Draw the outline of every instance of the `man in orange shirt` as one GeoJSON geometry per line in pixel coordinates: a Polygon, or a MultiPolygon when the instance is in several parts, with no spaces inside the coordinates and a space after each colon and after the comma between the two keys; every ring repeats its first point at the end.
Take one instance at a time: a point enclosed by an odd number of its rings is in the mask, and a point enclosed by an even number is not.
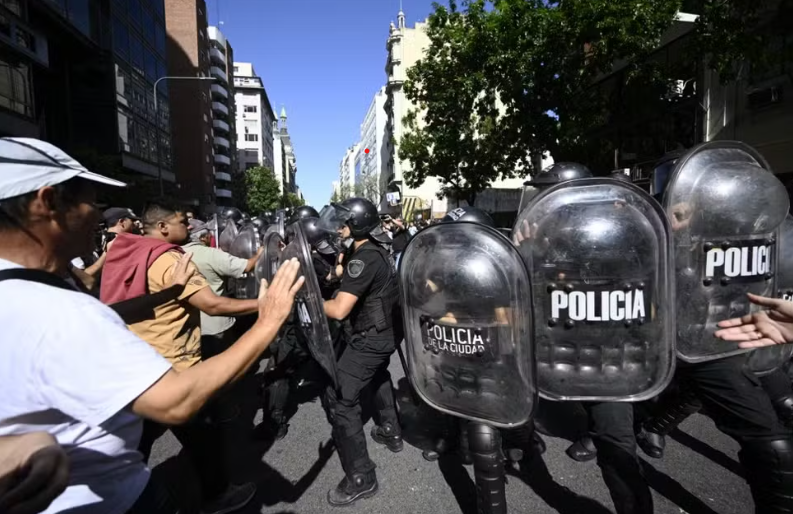
{"type": "MultiPolygon", "coordinates": [[[[143,214],[144,237],[123,233],[117,237],[107,259],[105,278],[114,277],[110,283],[106,280],[102,283],[102,299],[123,300],[143,294],[159,293],[170,286],[172,274],[183,254],[179,246],[189,240],[188,219],[180,208],[163,204],[149,204],[143,214]]],[[[201,362],[201,343],[200,314],[234,316],[258,312],[258,300],[240,300],[217,296],[200,273],[195,273],[178,297],[154,307],[147,317],[130,324],[129,329],[153,347],[180,372],[201,362]]],[[[256,490],[252,483],[237,486],[229,483],[224,462],[223,438],[216,410],[211,404],[187,424],[170,428],[193,461],[201,483],[203,502],[202,513],[227,513],[240,509],[252,499],[256,490]]],[[[148,460],[153,444],[169,427],[146,420],[139,449],[148,460]]]]}

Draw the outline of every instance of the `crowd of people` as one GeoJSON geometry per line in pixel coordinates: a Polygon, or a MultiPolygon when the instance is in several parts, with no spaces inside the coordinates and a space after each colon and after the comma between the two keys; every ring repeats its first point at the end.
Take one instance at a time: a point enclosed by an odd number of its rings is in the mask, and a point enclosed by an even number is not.
{"type": "MultiPolygon", "coordinates": [[[[181,506],[146,467],[154,442],[168,430],[180,441],[199,479],[202,512],[221,514],[242,509],[257,493],[253,483],[232,483],[227,456],[227,430],[240,411],[232,386],[267,357],[262,390],[265,428],[273,439],[285,438],[288,428],[287,402],[306,379],[318,388],[344,475],[326,497],[331,506],[344,506],[377,494],[376,466],[369,455],[362,413],[365,403],[372,403],[375,422],[369,437],[396,454],[404,447],[389,362],[406,337],[397,270],[411,239],[432,224],[415,217],[411,223],[379,213],[369,200],[352,198],[317,211],[309,206],[295,210],[285,225],[299,224],[311,254],[310,268],[295,258],[283,259],[270,281],[261,281],[257,298],[233,298],[228,283],[254,277],[265,247],[246,258],[232,255],[218,246],[223,226],[270,225],[271,219],[245,219],[239,211],[201,221],[185,208],[160,200],[149,202],[139,215],[127,207],[97,208],[97,189],[125,184],[91,172],[58,148],[36,139],[0,138],[0,284],[2,334],[0,346],[0,513],[66,512],[156,514],[179,513],[181,506]],[[332,350],[329,363],[311,339],[312,320],[304,319],[305,290],[316,275],[332,350]]],[[[714,366],[691,366],[683,371],[722,430],[742,443],[745,466],[774,466],[750,480],[758,514],[779,514],[793,510],[793,471],[788,408],[772,409],[769,397],[736,359],[724,359],[714,366]]],[[[649,422],[635,434],[631,403],[592,402],[587,407],[592,423],[590,433],[567,451],[576,461],[597,458],[618,514],[652,514],[652,501],[636,455],[637,440],[645,451],[662,450],[662,435],[649,422]]],[[[530,421],[524,432],[504,430],[504,439],[485,423],[458,423],[456,418],[423,455],[429,461],[456,449],[477,468],[500,473],[497,461],[546,451],[530,421]]],[[[793,342],[793,302],[750,296],[762,311],[722,322],[716,337],[748,348],[793,342]]],[[[487,214],[468,206],[451,211],[440,223],[468,222],[496,228],[487,214]]],[[[280,249],[301,239],[287,228],[280,249]]],[[[532,235],[518,233],[513,245],[521,247],[532,235]]],[[[428,295],[437,292],[439,285],[427,282],[428,295]]]]}

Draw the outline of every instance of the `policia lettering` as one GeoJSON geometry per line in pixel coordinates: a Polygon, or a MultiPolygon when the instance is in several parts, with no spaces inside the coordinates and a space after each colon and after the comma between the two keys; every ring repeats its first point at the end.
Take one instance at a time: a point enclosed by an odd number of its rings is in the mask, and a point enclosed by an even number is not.
{"type": "Polygon", "coordinates": [[[490,343],[490,338],[483,335],[482,330],[477,328],[462,327],[453,325],[446,325],[430,323],[426,325],[424,333],[424,349],[431,350],[436,353],[441,352],[464,356],[470,355],[483,356],[486,350],[486,343],[490,343]]]}
{"type": "Polygon", "coordinates": [[[568,292],[556,290],[551,292],[551,318],[556,319],[564,318],[562,310],[567,310],[567,317],[574,321],[622,321],[645,318],[645,297],[643,289],[628,289],[630,290],[599,291],[601,292],[589,291],[585,292],[579,291],[568,292]]]}
{"type": "Polygon", "coordinates": [[[744,278],[759,277],[772,272],[772,264],[773,244],[751,245],[747,243],[738,246],[726,248],[713,246],[707,242],[704,246],[706,252],[705,265],[705,278],[712,278],[725,276],[731,278],[740,277],[744,278]]]}

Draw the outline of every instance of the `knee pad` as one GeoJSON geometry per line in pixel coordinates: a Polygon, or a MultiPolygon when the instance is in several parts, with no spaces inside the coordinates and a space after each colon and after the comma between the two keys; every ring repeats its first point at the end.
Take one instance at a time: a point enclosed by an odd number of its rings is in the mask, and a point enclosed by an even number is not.
{"type": "Polygon", "coordinates": [[[501,448],[501,435],[498,429],[479,423],[472,422],[468,424],[468,437],[470,452],[477,454],[487,454],[499,452],[501,448]]]}
{"type": "Polygon", "coordinates": [[[756,511],[769,514],[788,514],[793,512],[793,437],[768,440],[742,441],[739,456],[740,463],[746,468],[747,477],[755,503],[756,511]]]}

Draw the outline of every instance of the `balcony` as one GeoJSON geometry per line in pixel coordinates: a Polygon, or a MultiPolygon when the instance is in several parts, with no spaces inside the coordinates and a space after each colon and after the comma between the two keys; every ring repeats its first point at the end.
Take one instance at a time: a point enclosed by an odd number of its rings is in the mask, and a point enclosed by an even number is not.
{"type": "Polygon", "coordinates": [[[224,83],[227,84],[228,82],[228,78],[226,73],[220,68],[216,66],[211,66],[210,68],[210,72],[212,76],[220,80],[224,83]]]}
{"type": "Polygon", "coordinates": [[[214,144],[218,146],[221,146],[226,148],[230,148],[230,143],[228,139],[221,137],[216,136],[215,138],[214,136],[214,144]]]}
{"type": "Polygon", "coordinates": [[[225,53],[220,50],[216,48],[210,48],[210,57],[213,63],[220,63],[225,67],[227,62],[225,53]]]}
{"type": "Polygon", "coordinates": [[[229,166],[231,165],[231,160],[228,156],[216,153],[214,156],[214,162],[217,164],[223,164],[229,166]]]}
{"type": "Polygon", "coordinates": [[[218,119],[214,119],[213,122],[213,128],[214,128],[226,133],[230,133],[230,127],[228,123],[222,120],[218,119]]]}
{"type": "Polygon", "coordinates": [[[212,84],[211,87],[211,91],[213,95],[216,95],[225,99],[229,98],[228,97],[228,91],[224,86],[217,84],[212,84]]]}
{"type": "Polygon", "coordinates": [[[215,193],[217,197],[226,198],[231,198],[232,194],[230,190],[224,189],[217,189],[216,188],[215,193]]]}
{"type": "Polygon", "coordinates": [[[229,111],[227,106],[219,102],[212,102],[212,108],[214,112],[218,112],[224,114],[222,115],[228,116],[229,111]]]}
{"type": "Polygon", "coordinates": [[[207,33],[210,40],[217,42],[221,47],[226,48],[227,44],[226,38],[221,31],[217,27],[213,26],[209,26],[207,29],[207,33]]]}
{"type": "Polygon", "coordinates": [[[232,180],[230,174],[225,172],[216,171],[215,174],[215,178],[218,180],[229,182],[232,180]]]}

